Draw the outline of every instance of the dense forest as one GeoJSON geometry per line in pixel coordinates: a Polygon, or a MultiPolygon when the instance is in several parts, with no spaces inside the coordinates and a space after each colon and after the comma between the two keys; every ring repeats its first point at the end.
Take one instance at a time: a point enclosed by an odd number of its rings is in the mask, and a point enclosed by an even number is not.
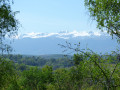
{"type": "MultiPolygon", "coordinates": [[[[0,0],[0,54],[0,90],[119,90],[120,88],[120,52],[119,50],[111,52],[111,54],[98,54],[87,48],[86,50],[84,49],[80,49],[80,42],[77,46],[77,48],[72,48],[70,43],[67,43],[67,45],[59,45],[63,48],[77,52],[72,56],[59,57],[59,55],[52,55],[55,56],[51,58],[46,56],[44,56],[48,58],[46,58],[39,56],[16,55],[14,55],[8,53],[12,50],[10,46],[4,42],[7,35],[10,38],[16,35],[18,30],[19,24],[18,20],[15,17],[15,16],[17,12],[13,12],[11,8],[11,4],[10,0],[0,0]],[[4,52],[6,52],[9,54],[4,54],[4,52]]],[[[120,42],[120,1],[118,0],[85,0],[85,5],[89,11],[92,18],[97,21],[97,27],[102,31],[106,28],[108,35],[109,33],[112,37],[117,39],[119,44],[120,42]]]]}
{"type": "Polygon", "coordinates": [[[18,70],[22,70],[22,71],[27,69],[27,65],[28,67],[31,66],[37,66],[41,68],[46,65],[51,66],[52,66],[52,67],[54,70],[58,68],[65,68],[70,67],[74,65],[73,60],[71,56],[57,55],[51,55],[37,56],[32,56],[28,55],[30,56],[26,55],[13,55],[11,54],[7,55],[7,54],[2,56],[5,58],[7,59],[5,60],[12,61],[16,64],[16,65],[18,68],[18,70]]]}
{"type": "Polygon", "coordinates": [[[107,89],[108,85],[110,89],[120,89],[120,60],[120,56],[115,54],[107,55],[99,55],[94,53],[86,52],[82,54],[74,54],[73,58],[72,59],[66,58],[68,57],[63,58],[59,58],[57,59],[53,58],[49,59],[42,58],[39,56],[35,56],[15,55],[3,55],[0,57],[5,57],[0,59],[1,64],[0,67],[0,78],[1,76],[0,83],[0,88],[4,90],[42,90],[67,90],[92,89],[92,90],[95,89],[107,89]]]}

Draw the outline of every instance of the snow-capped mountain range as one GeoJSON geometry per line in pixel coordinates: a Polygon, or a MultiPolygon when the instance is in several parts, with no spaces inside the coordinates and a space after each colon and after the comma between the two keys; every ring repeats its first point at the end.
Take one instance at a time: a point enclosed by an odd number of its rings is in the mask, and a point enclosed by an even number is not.
{"type": "Polygon", "coordinates": [[[61,31],[57,33],[37,33],[31,32],[33,33],[27,33],[22,35],[18,35],[20,36],[16,38],[40,38],[53,37],[67,39],[79,37],[88,37],[99,36],[97,37],[102,36],[109,36],[106,32],[102,32],[98,31],[94,32],[93,31],[85,32],[87,31],[79,32],[75,31],[71,32],[65,31],[61,31]]]}
{"type": "MultiPolygon", "coordinates": [[[[112,38],[110,35],[105,32],[101,32],[99,31],[95,32],[91,31],[87,32],[83,31],[84,32],[79,32],[75,31],[71,32],[66,31],[62,31],[58,33],[34,33],[34,32],[21,35],[18,35],[15,40],[12,44],[13,47],[15,51],[12,53],[17,54],[22,54],[35,55],[52,54],[66,54],[72,51],[70,51],[70,50],[66,53],[61,52],[65,50],[65,48],[61,48],[58,44],[66,45],[66,41],[72,43],[70,44],[75,44],[80,42],[81,44],[80,48],[83,49],[85,49],[87,47],[94,51],[95,52],[100,53],[100,52],[104,53],[116,50],[116,46],[120,46],[117,42],[117,40],[112,38]]],[[[74,45],[73,46],[74,48],[74,45]]]]}

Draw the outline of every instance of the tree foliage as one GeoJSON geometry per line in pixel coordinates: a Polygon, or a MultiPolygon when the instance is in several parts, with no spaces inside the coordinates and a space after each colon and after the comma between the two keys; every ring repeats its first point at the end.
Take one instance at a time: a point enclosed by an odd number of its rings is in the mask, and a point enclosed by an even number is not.
{"type": "Polygon", "coordinates": [[[33,67],[29,69],[31,70],[27,70],[23,71],[22,76],[20,80],[20,86],[22,86],[21,89],[30,90],[46,90],[47,83],[48,84],[52,82],[52,67],[48,66],[45,66],[45,67],[41,69],[37,67],[33,67]]]}
{"type": "MultiPolygon", "coordinates": [[[[38,66],[34,66],[34,64],[29,65],[29,66],[25,64],[20,64],[15,61],[14,60],[15,64],[11,63],[8,58],[4,59],[0,59],[0,89],[3,90],[47,90],[91,90],[97,90],[95,89],[102,90],[119,90],[120,88],[120,60],[119,55],[114,54],[108,55],[101,55],[91,52],[87,52],[83,51],[80,53],[78,53],[73,56],[74,65],[70,66],[72,67],[62,68],[56,68],[54,71],[53,68],[51,66],[47,66],[47,65],[43,67],[38,66]]],[[[22,56],[19,55],[13,56],[10,55],[10,58],[20,59],[22,56]]],[[[35,57],[30,57],[34,59],[34,61],[36,60],[37,56],[35,57]]],[[[51,61],[54,61],[50,63],[52,63],[57,62],[53,60],[51,61]]],[[[63,64],[67,63],[66,61],[65,63],[61,63],[63,64]]],[[[27,62],[25,60],[25,59],[23,61],[27,62]]],[[[49,60],[46,60],[49,62],[50,58],[49,60]]],[[[29,58],[25,58],[28,59],[29,61],[29,58]]]]}
{"type": "Polygon", "coordinates": [[[90,12],[90,16],[97,21],[97,27],[102,30],[106,29],[108,33],[112,35],[112,36],[115,35],[119,38],[120,38],[120,0],[85,0],[85,5],[89,11],[90,12]]]}
{"type": "Polygon", "coordinates": [[[15,70],[13,62],[9,61],[4,60],[6,59],[0,58],[0,90],[2,90],[3,88],[3,90],[9,87],[10,84],[14,81],[15,81],[16,75],[16,70],[15,70]]]}
{"type": "Polygon", "coordinates": [[[12,5],[11,0],[0,0],[0,49],[2,53],[5,51],[9,51],[10,50],[10,46],[4,43],[3,40],[5,40],[5,37],[12,37],[16,35],[18,30],[18,21],[15,17],[16,13],[19,13],[17,12],[13,12],[11,8],[11,3],[12,5]]]}

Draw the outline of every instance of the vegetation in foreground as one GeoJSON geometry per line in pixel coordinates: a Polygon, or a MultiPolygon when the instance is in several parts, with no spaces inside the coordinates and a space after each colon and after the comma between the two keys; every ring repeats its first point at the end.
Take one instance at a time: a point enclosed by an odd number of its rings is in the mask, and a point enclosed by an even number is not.
{"type": "MultiPolygon", "coordinates": [[[[9,58],[0,58],[0,89],[3,90],[81,90],[79,89],[86,90],[102,90],[116,90],[120,89],[120,56],[115,54],[116,55],[99,55],[94,53],[86,52],[85,53],[75,54],[74,53],[73,62],[74,63],[72,66],[65,68],[58,68],[55,70],[53,70],[52,66],[44,65],[46,66],[41,67],[41,65],[37,66],[31,65],[20,64],[16,62],[16,63],[10,60],[7,59],[9,58]]],[[[19,58],[20,54],[16,57],[19,58]]],[[[24,60],[22,61],[28,61],[26,60],[28,59],[24,60]]],[[[66,64],[67,64],[67,62],[63,63],[66,64]]],[[[54,63],[54,62],[55,61],[51,62],[54,63]]],[[[28,60],[29,62],[29,57],[28,60]]]]}

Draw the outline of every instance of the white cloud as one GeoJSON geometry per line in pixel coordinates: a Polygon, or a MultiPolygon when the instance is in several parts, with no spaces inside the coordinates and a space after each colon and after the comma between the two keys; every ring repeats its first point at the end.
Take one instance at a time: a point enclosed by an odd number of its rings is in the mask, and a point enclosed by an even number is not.
{"type": "MultiPolygon", "coordinates": [[[[25,34],[20,37],[23,38],[27,38],[25,37],[34,38],[43,38],[52,36],[60,38],[69,39],[71,37],[83,37],[88,36],[86,37],[97,36],[106,35],[106,32],[102,32],[102,34],[100,31],[96,31],[92,32],[94,31],[87,32],[85,31],[79,32],[75,30],[73,32],[63,31],[62,31],[58,33],[33,33],[35,32],[25,34]]],[[[19,37],[18,35],[17,39],[19,37]]]]}
{"type": "Polygon", "coordinates": [[[84,31],[85,32],[80,32],[74,31],[69,34],[73,34],[73,37],[84,36],[90,36],[90,34],[89,33],[84,31]]]}
{"type": "Polygon", "coordinates": [[[101,33],[99,32],[94,32],[94,35],[97,36],[101,36],[101,33]]]}
{"type": "Polygon", "coordinates": [[[52,36],[56,34],[57,33],[37,33],[31,32],[33,33],[28,33],[23,35],[23,38],[29,37],[32,38],[40,38],[52,36]]]}

